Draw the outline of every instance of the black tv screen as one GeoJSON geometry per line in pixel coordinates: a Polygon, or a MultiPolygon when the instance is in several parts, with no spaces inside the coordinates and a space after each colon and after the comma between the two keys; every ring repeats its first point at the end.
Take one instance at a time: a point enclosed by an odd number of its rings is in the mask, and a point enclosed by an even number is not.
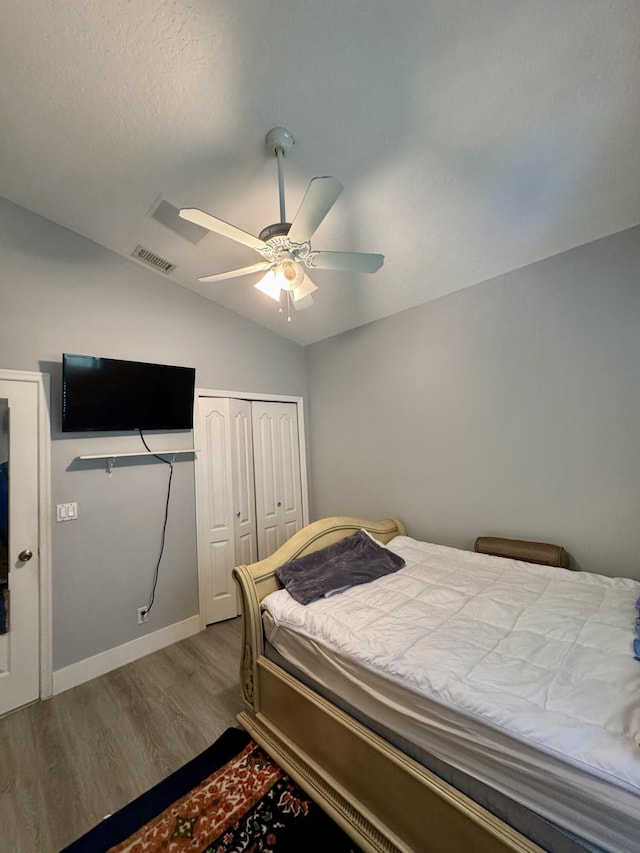
{"type": "Polygon", "coordinates": [[[148,430],[179,430],[192,429],[195,376],[194,368],[136,362],[91,356],[63,353],[63,366],[62,430],[66,432],[148,430]]]}

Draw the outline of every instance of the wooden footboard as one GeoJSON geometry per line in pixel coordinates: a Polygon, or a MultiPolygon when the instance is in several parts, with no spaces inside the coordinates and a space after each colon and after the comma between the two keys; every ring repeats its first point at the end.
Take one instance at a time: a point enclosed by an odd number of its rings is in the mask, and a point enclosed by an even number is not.
{"type": "Polygon", "coordinates": [[[241,678],[245,709],[237,720],[316,802],[320,804],[363,850],[414,853],[471,853],[504,853],[510,851],[541,853],[541,849],[533,843],[306,686],[265,657],[260,601],[279,586],[274,572],[281,564],[330,544],[364,527],[383,543],[406,531],[397,519],[372,522],[346,517],[334,517],[313,523],[300,531],[272,556],[251,566],[238,566],[233,572],[242,597],[243,635],[241,678]]]}

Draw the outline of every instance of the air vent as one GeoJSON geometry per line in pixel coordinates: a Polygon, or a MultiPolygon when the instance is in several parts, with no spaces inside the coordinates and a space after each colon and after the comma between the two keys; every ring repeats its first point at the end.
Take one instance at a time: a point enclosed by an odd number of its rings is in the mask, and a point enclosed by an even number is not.
{"type": "Polygon", "coordinates": [[[176,267],[176,265],[164,259],[147,249],[139,245],[138,245],[132,253],[132,257],[136,258],[148,265],[166,274],[171,273],[176,267]]]}

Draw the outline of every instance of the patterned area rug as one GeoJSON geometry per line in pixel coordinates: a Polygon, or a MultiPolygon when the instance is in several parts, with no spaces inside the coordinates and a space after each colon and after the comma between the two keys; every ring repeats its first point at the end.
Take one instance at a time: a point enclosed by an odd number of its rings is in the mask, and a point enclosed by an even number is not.
{"type": "Polygon", "coordinates": [[[246,732],[229,728],[213,746],[138,799],[104,821],[60,853],[195,853],[277,853],[327,850],[333,853],[359,853],[359,849],[256,744],[246,732]]]}

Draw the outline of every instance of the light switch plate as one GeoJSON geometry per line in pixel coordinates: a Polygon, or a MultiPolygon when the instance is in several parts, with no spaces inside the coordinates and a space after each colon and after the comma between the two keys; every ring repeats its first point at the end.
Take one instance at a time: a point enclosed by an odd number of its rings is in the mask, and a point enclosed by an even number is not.
{"type": "Polygon", "coordinates": [[[73,502],[71,503],[57,504],[57,513],[56,518],[57,522],[63,522],[77,519],[78,511],[77,502],[73,502]]]}

